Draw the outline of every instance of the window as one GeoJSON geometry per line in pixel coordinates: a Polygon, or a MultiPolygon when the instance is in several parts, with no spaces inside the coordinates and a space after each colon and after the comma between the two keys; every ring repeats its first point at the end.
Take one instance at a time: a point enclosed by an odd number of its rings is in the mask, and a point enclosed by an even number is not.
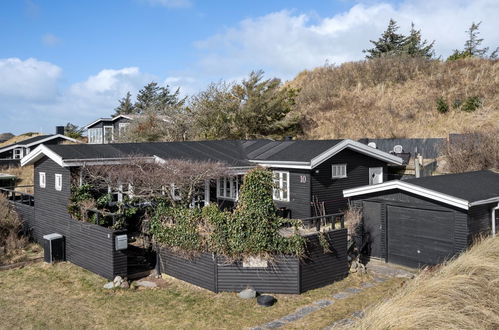
{"type": "Polygon", "coordinates": [[[222,178],[218,179],[217,184],[217,197],[226,199],[237,200],[238,198],[239,188],[239,184],[238,177],[224,177],[226,178],[222,178]]]}
{"type": "Polygon", "coordinates": [[[13,158],[16,159],[21,159],[23,156],[23,149],[21,148],[15,148],[13,151],[13,158]]]}
{"type": "Polygon", "coordinates": [[[88,137],[88,143],[93,144],[98,144],[102,143],[102,129],[100,128],[90,128],[92,129],[88,129],[87,133],[88,137]]]}
{"type": "Polygon", "coordinates": [[[45,172],[39,172],[39,185],[41,188],[45,188],[46,186],[46,176],[45,172]]]}
{"type": "Polygon", "coordinates": [[[285,172],[275,171],[273,174],[274,185],[273,196],[274,200],[283,201],[289,201],[289,172],[285,172]]]}
{"type": "Polygon", "coordinates": [[[126,131],[129,125],[129,123],[119,123],[118,125],[118,129],[119,137],[121,138],[126,131]]]}
{"type": "Polygon", "coordinates": [[[113,140],[113,135],[114,131],[113,126],[104,126],[103,131],[104,129],[104,143],[111,143],[113,140]]]}
{"type": "Polygon", "coordinates": [[[55,174],[55,188],[57,191],[61,191],[62,189],[62,174],[55,174]]]}
{"type": "Polygon", "coordinates": [[[346,178],[347,176],[347,164],[333,164],[332,167],[332,178],[346,178]]]}

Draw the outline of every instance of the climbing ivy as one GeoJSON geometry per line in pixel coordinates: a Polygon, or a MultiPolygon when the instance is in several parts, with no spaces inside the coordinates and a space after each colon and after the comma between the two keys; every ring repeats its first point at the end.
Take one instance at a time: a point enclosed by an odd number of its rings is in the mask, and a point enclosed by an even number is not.
{"type": "Polygon", "coordinates": [[[156,241],[162,245],[188,252],[215,252],[233,259],[251,255],[265,255],[271,253],[281,253],[302,256],[305,251],[305,239],[296,231],[300,221],[278,217],[272,197],[273,183],[272,172],[258,168],[247,173],[239,194],[239,203],[234,213],[221,211],[216,205],[211,205],[200,210],[165,206],[157,207],[152,218],[150,230],[156,241]],[[282,236],[279,231],[282,227],[291,227],[295,232],[287,237],[282,236]]]}

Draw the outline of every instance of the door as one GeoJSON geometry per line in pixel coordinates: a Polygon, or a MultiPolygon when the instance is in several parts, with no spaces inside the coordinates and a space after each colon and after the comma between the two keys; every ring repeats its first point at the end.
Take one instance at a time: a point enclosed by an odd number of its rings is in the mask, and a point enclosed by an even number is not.
{"type": "Polygon", "coordinates": [[[104,143],[111,143],[113,140],[113,126],[104,126],[104,143]]]}
{"type": "Polygon", "coordinates": [[[381,167],[375,167],[373,168],[369,168],[369,185],[371,185],[378,184],[383,182],[383,168],[381,167]]]}
{"type": "Polygon", "coordinates": [[[453,212],[394,206],[387,205],[387,261],[411,267],[420,267],[426,265],[432,265],[439,264],[453,255],[454,251],[454,216],[453,212]]]}
{"type": "Polygon", "coordinates": [[[361,252],[368,254],[366,255],[370,257],[381,258],[381,210],[382,204],[380,203],[364,201],[363,204],[363,220],[365,239],[367,242],[366,250],[361,252]]]}

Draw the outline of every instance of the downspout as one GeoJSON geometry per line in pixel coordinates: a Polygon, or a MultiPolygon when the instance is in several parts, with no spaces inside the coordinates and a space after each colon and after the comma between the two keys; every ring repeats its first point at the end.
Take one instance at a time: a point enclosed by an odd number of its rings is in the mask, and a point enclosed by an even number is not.
{"type": "Polygon", "coordinates": [[[492,209],[491,225],[492,231],[492,236],[495,236],[496,234],[496,224],[495,220],[496,216],[496,210],[499,210],[499,202],[498,205],[492,209]]]}

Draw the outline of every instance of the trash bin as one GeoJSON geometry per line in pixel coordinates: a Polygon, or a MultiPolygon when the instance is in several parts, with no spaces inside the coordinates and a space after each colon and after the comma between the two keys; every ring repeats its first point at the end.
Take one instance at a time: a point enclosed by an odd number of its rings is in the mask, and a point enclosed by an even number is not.
{"type": "Polygon", "coordinates": [[[43,235],[44,243],[44,261],[48,263],[53,263],[57,261],[62,261],[65,259],[64,238],[61,234],[55,233],[51,233],[53,234],[43,235]]]}

